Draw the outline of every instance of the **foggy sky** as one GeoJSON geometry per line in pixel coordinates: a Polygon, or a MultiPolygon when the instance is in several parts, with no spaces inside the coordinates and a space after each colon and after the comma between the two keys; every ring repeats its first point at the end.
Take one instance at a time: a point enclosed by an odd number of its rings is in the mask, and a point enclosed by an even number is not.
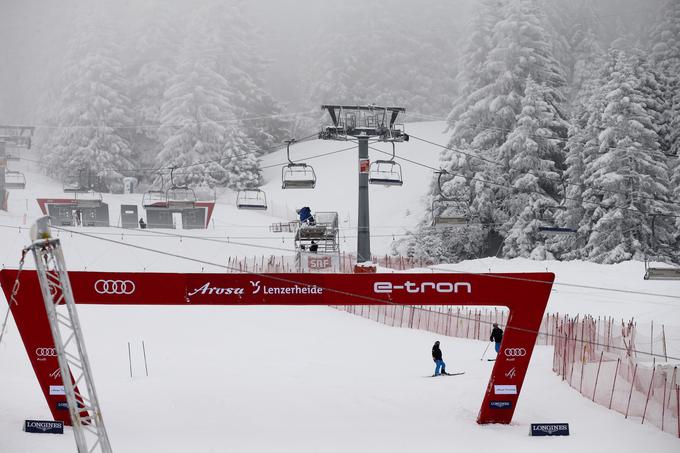
{"type": "MultiPolygon", "coordinates": [[[[117,35],[123,39],[128,36],[149,8],[161,8],[181,16],[187,15],[199,2],[193,0],[0,0],[0,124],[39,124],[39,107],[59,65],[64,56],[78,16],[86,5],[98,14],[114,20],[117,35]]],[[[242,2],[251,20],[264,40],[262,55],[272,62],[265,78],[272,94],[285,102],[291,102],[300,93],[296,85],[304,71],[303,62],[312,40],[332,21],[330,11],[342,7],[347,9],[349,19],[354,14],[380,14],[379,8],[362,9],[363,1],[351,0],[342,3],[326,0],[254,0],[242,2]]],[[[658,1],[618,0],[596,0],[597,8],[603,34],[613,40],[619,30],[644,27],[643,18],[658,1]]],[[[464,28],[474,9],[475,0],[440,0],[450,6],[450,16],[440,20],[450,22],[452,27],[464,28]]],[[[404,21],[418,20],[418,14],[435,0],[418,1],[406,0],[384,0],[391,8],[404,9],[404,21]]],[[[399,24],[395,24],[395,33],[399,33],[399,24]]]]}

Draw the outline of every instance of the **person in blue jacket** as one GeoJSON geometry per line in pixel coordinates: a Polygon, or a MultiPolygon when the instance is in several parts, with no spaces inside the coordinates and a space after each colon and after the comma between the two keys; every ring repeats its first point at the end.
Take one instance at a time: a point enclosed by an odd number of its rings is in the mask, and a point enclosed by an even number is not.
{"type": "Polygon", "coordinates": [[[299,219],[301,224],[315,225],[315,221],[313,216],[309,207],[305,206],[296,211],[299,215],[299,219]]]}

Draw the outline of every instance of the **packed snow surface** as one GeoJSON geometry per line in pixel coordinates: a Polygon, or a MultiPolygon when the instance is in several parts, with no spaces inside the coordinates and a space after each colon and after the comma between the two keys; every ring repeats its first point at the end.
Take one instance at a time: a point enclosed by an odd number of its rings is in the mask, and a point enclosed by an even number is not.
{"type": "MultiPolygon", "coordinates": [[[[409,452],[443,448],[459,451],[545,452],[605,451],[628,452],[677,452],[680,440],[590,402],[552,373],[552,347],[537,346],[511,426],[475,424],[493,362],[481,360],[488,343],[439,336],[421,331],[388,327],[326,307],[173,307],[79,306],[79,311],[104,417],[114,451],[119,452],[346,452],[409,452]],[[559,438],[530,438],[530,422],[569,422],[572,436],[559,438]],[[441,341],[448,372],[465,371],[460,377],[425,378],[434,372],[429,350],[436,339],[441,341]],[[148,377],[144,367],[142,341],[147,355],[148,377]],[[128,342],[132,353],[132,379],[128,359],[128,342]]],[[[309,159],[319,177],[315,191],[281,191],[279,178],[286,151],[264,158],[270,210],[265,213],[243,212],[234,208],[234,193],[219,193],[214,225],[204,231],[174,231],[183,238],[115,228],[76,228],[80,232],[199,259],[216,265],[187,261],[75,234],[60,232],[69,269],[123,271],[221,272],[228,256],[292,255],[292,237],[268,232],[269,224],[293,219],[295,207],[307,205],[318,211],[339,211],[346,238],[341,245],[346,252],[355,249],[357,150],[315,157],[351,145],[313,140],[298,145],[293,160],[309,159]]],[[[609,266],[578,262],[538,262],[526,260],[483,259],[414,270],[420,272],[554,272],[557,278],[547,310],[552,313],[589,314],[665,324],[671,332],[680,326],[679,283],[642,281],[643,263],[632,262],[609,266]]],[[[51,418],[12,320],[0,347],[0,453],[76,451],[70,429],[63,436],[27,434],[21,431],[23,420],[51,418]]],[[[432,170],[402,161],[405,181],[403,188],[371,188],[371,213],[374,253],[387,254],[392,239],[412,228],[428,210],[423,198],[430,186],[432,170]]],[[[28,243],[26,227],[40,214],[34,198],[64,196],[59,185],[37,173],[30,163],[22,162],[29,181],[27,189],[11,192],[9,213],[0,213],[0,264],[16,268],[21,247],[28,243]]],[[[438,149],[417,140],[398,145],[398,154],[437,168],[438,149]]],[[[444,144],[443,123],[421,123],[408,126],[411,134],[444,144]]],[[[105,195],[115,225],[120,203],[140,203],[141,195],[105,195]]],[[[668,341],[677,353],[680,337],[672,334],[668,341]]]]}

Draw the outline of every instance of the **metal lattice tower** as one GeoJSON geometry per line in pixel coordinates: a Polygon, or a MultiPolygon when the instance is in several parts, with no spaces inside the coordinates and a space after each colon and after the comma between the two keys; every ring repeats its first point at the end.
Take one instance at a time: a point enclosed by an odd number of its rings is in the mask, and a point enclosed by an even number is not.
{"type": "Polygon", "coordinates": [[[49,239],[49,233],[42,232],[43,239],[38,239],[29,247],[35,258],[37,273],[54,342],[76,442],[78,453],[90,453],[96,451],[107,453],[112,451],[105,428],[94,384],[72,291],[59,239],[49,239]]]}

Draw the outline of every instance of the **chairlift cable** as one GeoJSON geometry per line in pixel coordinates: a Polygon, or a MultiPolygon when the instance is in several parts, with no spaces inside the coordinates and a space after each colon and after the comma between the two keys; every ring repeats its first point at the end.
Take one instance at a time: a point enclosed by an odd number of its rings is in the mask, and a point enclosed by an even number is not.
{"type": "MultiPolygon", "coordinates": [[[[562,199],[566,200],[570,200],[601,207],[608,210],[615,209],[620,209],[624,211],[629,211],[647,217],[654,215],[658,215],[663,217],[676,218],[680,218],[680,214],[665,214],[661,213],[651,214],[644,213],[638,210],[623,206],[614,205],[610,206],[593,201],[579,200],[573,197],[569,197],[565,195],[562,199]]],[[[503,184],[485,180],[477,177],[469,177],[457,172],[447,171],[448,174],[462,177],[470,181],[475,181],[486,184],[504,188],[514,191],[517,190],[510,186],[503,184]]],[[[433,167],[427,164],[403,157],[397,155],[397,158],[405,161],[437,172],[441,171],[441,169],[433,167]]],[[[534,190],[523,190],[518,193],[546,195],[545,193],[534,190]]],[[[377,148],[371,147],[369,148],[387,155],[388,153],[377,148]]],[[[592,188],[596,190],[600,189],[592,188]]]]}
{"type": "MultiPolygon", "coordinates": [[[[150,252],[157,253],[172,257],[247,274],[291,284],[308,286],[310,284],[275,275],[250,271],[244,271],[235,267],[159,250],[106,238],[101,238],[85,233],[60,227],[53,226],[54,229],[88,237],[98,240],[109,242],[150,252]]],[[[494,278],[508,279],[543,284],[558,285],[591,289],[597,289],[622,293],[679,299],[680,297],[676,296],[600,287],[554,282],[547,282],[539,280],[505,275],[464,272],[468,274],[494,278]]],[[[409,304],[401,304],[391,301],[332,288],[322,287],[324,291],[331,292],[382,304],[400,306],[409,304]]],[[[522,328],[512,327],[512,329],[523,332],[539,334],[560,339],[561,335],[522,328]]],[[[611,349],[618,349],[624,351],[630,351],[626,348],[602,344],[595,341],[583,340],[584,343],[588,343],[598,346],[607,346],[611,349]]],[[[640,354],[657,357],[665,357],[672,360],[680,360],[680,357],[674,357],[642,351],[635,351],[640,354]]],[[[457,315],[451,315],[463,319],[473,320],[473,318],[457,315]]],[[[480,321],[474,318],[479,322],[491,325],[491,321],[480,321]]]]}
{"type": "MultiPolygon", "coordinates": [[[[156,128],[156,129],[164,127],[175,128],[181,128],[186,125],[180,124],[128,124],[126,125],[95,125],[73,125],[69,126],[57,125],[35,125],[34,128],[39,129],[99,129],[103,128],[126,129],[135,129],[156,128]]],[[[317,109],[305,111],[285,113],[269,115],[248,117],[231,118],[222,120],[215,120],[211,122],[219,124],[237,123],[243,121],[255,121],[264,119],[281,118],[317,112],[317,109]]]]}
{"type": "MultiPolygon", "coordinates": [[[[423,142],[451,151],[467,156],[473,159],[477,159],[494,165],[498,167],[503,167],[502,163],[449,146],[443,145],[409,134],[410,137],[423,142]]],[[[586,189],[592,189],[600,192],[615,193],[626,195],[632,195],[632,191],[598,188],[592,187],[582,183],[566,183],[567,186],[580,187],[586,189]]],[[[680,207],[680,204],[674,203],[672,201],[660,200],[647,196],[641,196],[641,198],[650,200],[659,201],[674,206],[680,207]]],[[[552,182],[560,182],[562,181],[553,178],[547,177],[545,179],[552,182]]],[[[610,147],[606,148],[611,149],[622,150],[622,148],[610,147]]]]}

